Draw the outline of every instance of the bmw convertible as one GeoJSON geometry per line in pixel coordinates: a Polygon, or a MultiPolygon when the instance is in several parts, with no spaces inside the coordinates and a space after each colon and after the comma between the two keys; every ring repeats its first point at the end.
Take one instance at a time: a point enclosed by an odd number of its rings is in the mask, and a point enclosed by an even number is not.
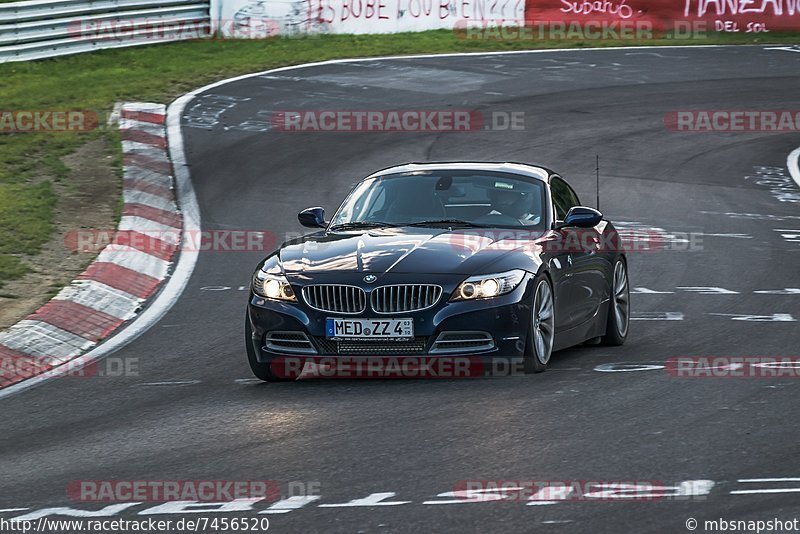
{"type": "Polygon", "coordinates": [[[462,356],[489,362],[500,360],[514,363],[527,373],[544,372],[554,351],[580,344],[622,345],[629,330],[629,287],[626,255],[613,225],[596,209],[581,205],[576,193],[560,175],[542,166],[517,163],[458,163],[410,163],[378,171],[358,182],[329,220],[320,206],[299,212],[299,223],[317,231],[284,244],[259,263],[252,278],[245,324],[246,351],[253,374],[264,381],[294,380],[301,374],[302,365],[285,368],[285,361],[309,363],[341,359],[424,358],[432,360],[462,356]]]}

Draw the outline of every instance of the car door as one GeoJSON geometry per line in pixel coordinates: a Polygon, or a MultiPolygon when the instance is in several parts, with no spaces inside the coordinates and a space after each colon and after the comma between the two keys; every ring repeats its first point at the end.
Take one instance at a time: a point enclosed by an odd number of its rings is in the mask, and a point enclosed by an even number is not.
{"type": "MultiPolygon", "coordinates": [[[[569,317],[567,328],[579,325],[594,317],[605,297],[602,258],[600,254],[600,235],[597,228],[583,228],[568,227],[558,230],[568,268],[565,292],[570,302],[565,307],[569,317]]],[[[560,177],[554,176],[551,182],[556,222],[563,221],[570,208],[581,205],[578,196],[570,186],[560,177]]]]}
{"type": "MultiPolygon", "coordinates": [[[[552,232],[552,236],[547,245],[549,254],[548,260],[556,294],[555,304],[557,329],[564,331],[577,325],[575,308],[576,304],[575,272],[573,250],[569,249],[568,239],[569,234],[567,229],[559,229],[552,232]]],[[[563,221],[569,208],[569,198],[567,194],[566,185],[560,178],[554,177],[551,181],[551,194],[552,198],[554,223],[557,224],[563,221]]]]}
{"type": "Polygon", "coordinates": [[[571,286],[573,282],[573,272],[571,255],[563,246],[563,234],[559,231],[551,231],[543,245],[545,251],[544,256],[547,262],[554,289],[555,325],[557,331],[563,331],[574,326],[572,307],[575,303],[572,294],[574,290],[571,286]]]}

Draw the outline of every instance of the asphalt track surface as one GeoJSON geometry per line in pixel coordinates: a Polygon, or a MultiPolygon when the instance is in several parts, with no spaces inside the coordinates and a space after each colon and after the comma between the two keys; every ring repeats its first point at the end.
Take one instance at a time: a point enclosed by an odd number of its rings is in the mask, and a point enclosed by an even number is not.
{"type": "MultiPolygon", "coordinates": [[[[743,479],[799,477],[800,383],[796,378],[677,378],[662,370],[598,373],[597,366],[610,363],[659,364],[674,356],[799,356],[800,330],[796,321],[743,320],[724,313],[800,319],[800,295],[755,293],[798,286],[800,244],[783,235],[800,227],[798,204],[785,201],[754,177],[754,167],[786,167],[786,156],[800,144],[798,134],[674,133],[661,120],[670,111],[688,109],[797,109],[800,54],[758,47],[580,51],[363,61],[305,68],[246,79],[212,89],[187,106],[185,121],[235,96],[213,127],[184,126],[186,153],[206,230],[265,229],[278,235],[301,233],[295,214],[303,207],[320,204],[333,211],[355,180],[373,170],[401,162],[466,159],[540,162],[565,174],[586,204],[594,204],[594,154],[603,157],[602,209],[609,219],[703,236],[701,250],[630,253],[631,286],[664,292],[632,294],[634,317],[633,325],[625,347],[583,347],[556,353],[547,374],[467,380],[335,380],[263,385],[250,381],[243,343],[244,286],[262,253],[203,252],[184,293],[158,325],[113,356],[138,362],[139,376],[58,379],[0,401],[0,509],[60,506],[97,510],[109,503],[74,503],[65,490],[75,480],[265,480],[318,482],[320,499],[292,512],[268,516],[276,532],[686,532],[686,518],[707,519],[800,519],[800,498],[796,491],[740,494],[735,491],[800,486],[790,481],[752,483],[743,479]],[[457,133],[290,133],[242,130],[240,125],[266,111],[294,109],[442,109],[525,112],[525,130],[457,133]],[[531,507],[518,500],[423,505],[465,480],[660,481],[669,487],[687,480],[710,480],[715,484],[703,498],[638,501],[585,499],[531,507]],[[410,502],[386,506],[319,507],[383,492],[396,493],[385,500],[410,502]],[[679,288],[717,286],[732,293],[710,294],[679,288]]],[[[121,516],[136,517],[153,503],[130,507],[121,516]]],[[[254,517],[268,505],[256,505],[255,510],[225,517],[254,517]]],[[[5,519],[25,512],[0,512],[5,519]]]]}

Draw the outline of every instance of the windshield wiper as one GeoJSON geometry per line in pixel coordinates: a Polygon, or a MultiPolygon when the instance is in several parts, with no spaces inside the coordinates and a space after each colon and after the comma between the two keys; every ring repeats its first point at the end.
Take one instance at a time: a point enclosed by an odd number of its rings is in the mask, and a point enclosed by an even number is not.
{"type": "Polygon", "coordinates": [[[431,220],[399,224],[397,226],[437,226],[442,225],[468,227],[485,228],[487,226],[460,219],[440,219],[438,220],[431,220]]]}
{"type": "Polygon", "coordinates": [[[353,222],[343,223],[331,226],[330,230],[334,231],[339,230],[363,229],[372,228],[379,228],[397,226],[393,224],[383,222],[373,221],[355,221],[353,222]]]}

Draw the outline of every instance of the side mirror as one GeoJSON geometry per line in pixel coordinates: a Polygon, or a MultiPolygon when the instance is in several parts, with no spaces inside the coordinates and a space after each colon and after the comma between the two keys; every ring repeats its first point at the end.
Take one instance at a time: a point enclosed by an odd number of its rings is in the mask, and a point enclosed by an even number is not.
{"type": "Polygon", "coordinates": [[[585,228],[590,228],[595,226],[601,222],[603,218],[602,213],[592,208],[581,206],[575,206],[570,209],[567,214],[564,221],[558,225],[558,228],[570,227],[585,228]]]}
{"type": "Polygon", "coordinates": [[[308,208],[302,211],[298,214],[298,220],[302,226],[312,228],[324,228],[328,225],[325,221],[325,210],[321,207],[311,207],[313,208],[308,208]]]}

